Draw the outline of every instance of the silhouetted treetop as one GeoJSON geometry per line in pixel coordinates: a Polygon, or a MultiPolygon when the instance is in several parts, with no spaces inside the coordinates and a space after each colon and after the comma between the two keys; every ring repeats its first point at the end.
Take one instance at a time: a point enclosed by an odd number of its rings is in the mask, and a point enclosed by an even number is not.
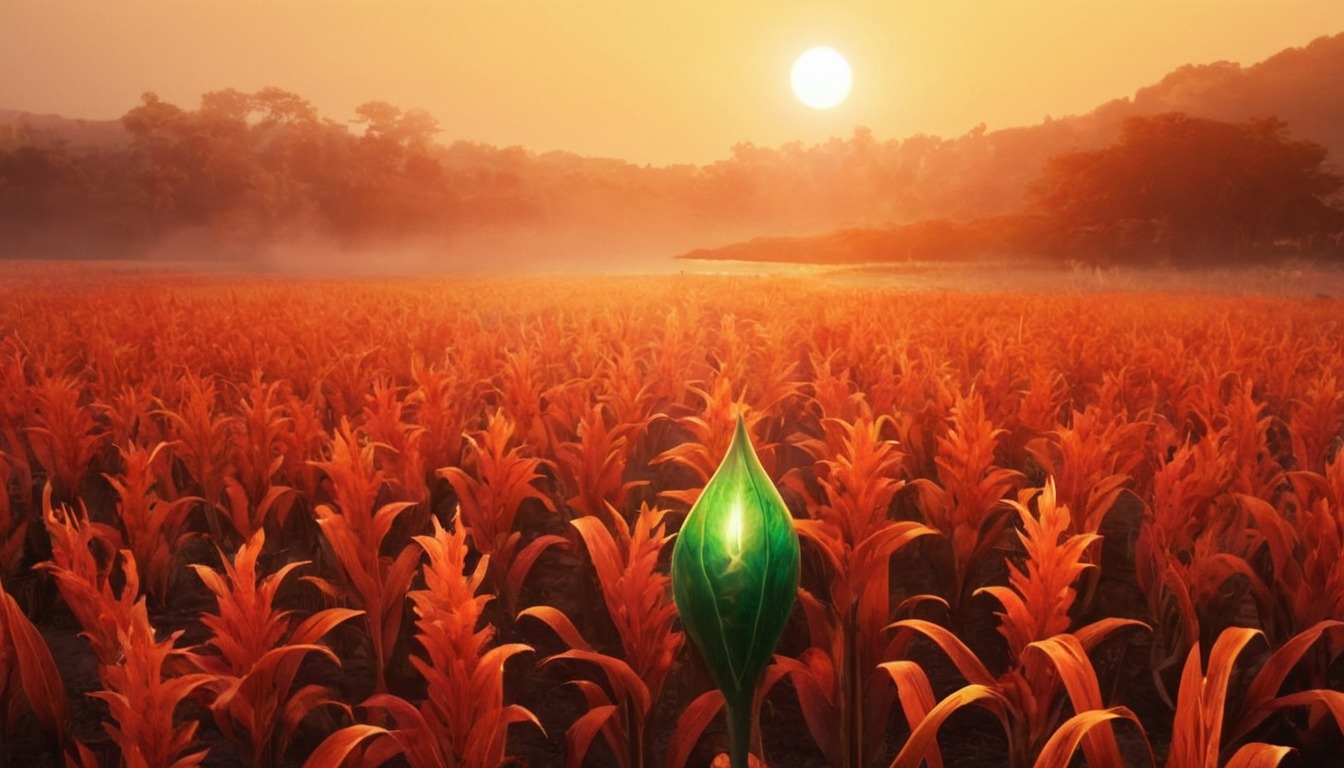
{"type": "Polygon", "coordinates": [[[1343,227],[1344,214],[1321,201],[1344,185],[1344,178],[1322,169],[1328,151],[1314,142],[1290,139],[1286,124],[1274,117],[1234,124],[1174,114],[1127,119],[1117,143],[1102,150],[1064,154],[1048,161],[1032,190],[1030,211],[1046,216],[1058,231],[1070,234],[1081,248],[1155,251],[1180,260],[1194,256],[1233,257],[1250,249],[1269,247],[1277,240],[1326,234],[1343,227]]]}

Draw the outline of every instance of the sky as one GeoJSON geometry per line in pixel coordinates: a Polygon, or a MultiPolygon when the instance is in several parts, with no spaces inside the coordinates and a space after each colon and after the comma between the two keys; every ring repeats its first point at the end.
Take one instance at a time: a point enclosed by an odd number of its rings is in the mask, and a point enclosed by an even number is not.
{"type": "Polygon", "coordinates": [[[145,91],[192,110],[203,93],[230,87],[249,92],[272,85],[304,96],[327,118],[350,121],[358,104],[375,100],[428,111],[441,122],[441,142],[461,140],[624,159],[641,164],[707,163],[730,156],[733,145],[744,142],[773,147],[793,141],[816,143],[865,125],[881,140],[925,133],[953,138],[983,122],[991,130],[1081,113],[1156,81],[1179,65],[1227,60],[1250,66],[1280,50],[1344,31],[1344,0],[888,0],[877,2],[766,0],[438,0],[0,0],[0,108],[94,119],[115,119],[136,105],[145,91]],[[789,72],[797,55],[815,45],[829,45],[849,58],[854,88],[842,105],[822,112],[801,104],[790,91],[789,72]]]}

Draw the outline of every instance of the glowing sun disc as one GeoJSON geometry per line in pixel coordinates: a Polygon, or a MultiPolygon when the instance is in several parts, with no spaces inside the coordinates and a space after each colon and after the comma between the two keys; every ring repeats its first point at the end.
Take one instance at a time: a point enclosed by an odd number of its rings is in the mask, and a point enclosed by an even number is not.
{"type": "Polygon", "coordinates": [[[833,48],[823,46],[813,48],[803,53],[793,65],[791,76],[792,88],[798,99],[807,106],[817,109],[829,109],[841,103],[847,97],[852,85],[852,73],[848,63],[842,55],[833,48]]]}

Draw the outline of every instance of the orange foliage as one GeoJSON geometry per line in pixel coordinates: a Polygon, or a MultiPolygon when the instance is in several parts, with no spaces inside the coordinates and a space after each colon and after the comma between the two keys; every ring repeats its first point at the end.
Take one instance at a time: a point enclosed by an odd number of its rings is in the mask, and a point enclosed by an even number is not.
{"type": "MultiPolygon", "coordinates": [[[[508,724],[528,719],[516,689],[559,678],[587,707],[545,737],[577,763],[609,746],[627,763],[667,755],[684,764],[722,702],[690,690],[660,558],[682,515],[713,471],[737,414],[743,413],[806,541],[799,608],[756,701],[793,695],[822,758],[849,768],[943,760],[936,731],[960,706],[982,706],[1008,723],[1012,764],[1065,765],[1076,748],[1093,764],[1114,763],[1113,741],[1134,747],[1134,713],[1101,696],[1099,643],[1125,626],[1152,625],[1151,656],[1124,660],[1150,674],[1178,714],[1142,712],[1156,743],[1175,722],[1183,762],[1273,760],[1280,750],[1242,746],[1269,737],[1315,758],[1330,752],[1338,697],[1326,692],[1344,618],[1344,389],[1334,304],[1261,297],[908,293],[821,280],[704,277],[303,282],[196,274],[116,274],[6,263],[0,288],[0,575],[13,593],[0,652],[4,713],[57,734],[62,697],[46,668],[14,605],[39,614],[51,582],[97,658],[110,725],[126,761],[194,762],[204,747],[187,713],[206,712],[258,762],[282,760],[285,734],[325,728],[319,756],[374,764],[400,750],[412,764],[497,763],[517,746],[508,724]],[[1248,644],[1240,624],[1264,632],[1268,658],[1254,675],[1229,676],[1224,732],[1196,731],[1189,711],[1215,706],[1210,682],[1231,666],[1228,643],[1248,644]],[[150,634],[168,616],[147,611],[204,596],[204,644],[191,655],[150,634]],[[500,674],[524,643],[495,644],[496,636],[567,645],[546,665],[500,674]],[[948,680],[914,662],[934,644],[968,685],[939,699],[948,680]],[[592,600],[550,600],[566,573],[598,574],[592,600]],[[1136,590],[1124,616],[1095,596],[1112,576],[1136,590]],[[346,673],[339,687],[304,671],[337,648],[346,673]],[[887,744],[889,712],[898,704],[911,733],[905,745],[887,744]],[[965,633],[997,608],[999,635],[965,633]],[[328,699],[327,715],[363,721],[297,720],[328,699]],[[981,654],[987,642],[1006,652],[1006,665],[981,654]],[[286,577],[305,561],[303,590],[286,577]]],[[[93,761],[89,746],[65,741],[71,763],[93,761]]],[[[760,706],[769,751],[776,706],[760,706]]]]}

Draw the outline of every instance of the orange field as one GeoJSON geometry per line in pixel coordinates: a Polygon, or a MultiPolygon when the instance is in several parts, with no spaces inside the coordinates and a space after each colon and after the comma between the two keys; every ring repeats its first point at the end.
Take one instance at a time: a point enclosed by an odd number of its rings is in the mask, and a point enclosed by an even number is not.
{"type": "Polygon", "coordinates": [[[675,530],[722,456],[739,412],[802,537],[802,583],[796,608],[759,694],[758,756],[771,766],[1068,765],[1076,750],[1093,766],[1327,765],[1340,754],[1344,686],[1344,308],[1338,300],[1161,293],[905,291],[815,279],[748,276],[330,280],[9,264],[0,275],[0,697],[5,714],[0,763],[79,766],[324,765],[668,767],[708,765],[726,747],[717,692],[679,628],[666,570],[675,530]]]}

